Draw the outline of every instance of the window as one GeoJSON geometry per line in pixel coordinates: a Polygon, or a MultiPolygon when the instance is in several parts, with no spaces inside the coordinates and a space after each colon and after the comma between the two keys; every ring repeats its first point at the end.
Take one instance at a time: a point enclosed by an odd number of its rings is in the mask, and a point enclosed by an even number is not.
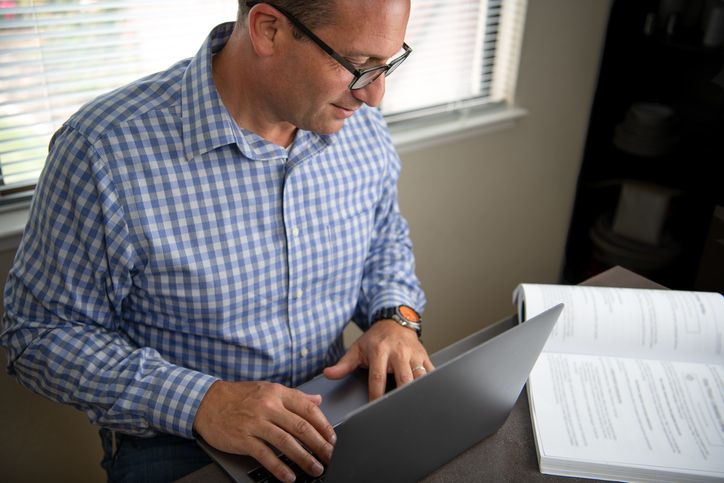
{"type": "MultiPolygon", "coordinates": [[[[27,196],[43,167],[50,137],[70,115],[84,103],[101,94],[147,74],[163,69],[180,59],[194,55],[213,25],[236,18],[236,0],[29,0],[0,0],[0,172],[0,205],[27,196]]],[[[389,78],[383,111],[391,123],[484,105],[510,101],[517,62],[515,44],[526,0],[412,0],[412,11],[407,38],[414,51],[403,67],[389,78]]]]}
{"type": "Polygon", "coordinates": [[[0,199],[13,199],[34,184],[43,166],[50,138],[66,119],[84,103],[101,94],[145,75],[166,68],[178,60],[195,54],[212,26],[236,17],[236,2],[232,0],[66,0],[0,0],[0,157],[0,199]]]}
{"type": "Polygon", "coordinates": [[[399,69],[387,82],[387,91],[382,108],[389,119],[409,118],[411,113],[416,116],[429,114],[431,110],[446,109],[453,105],[475,100],[479,102],[492,101],[491,92],[497,47],[497,41],[503,0],[446,0],[421,0],[414,2],[406,38],[413,51],[403,68],[399,69]]]}

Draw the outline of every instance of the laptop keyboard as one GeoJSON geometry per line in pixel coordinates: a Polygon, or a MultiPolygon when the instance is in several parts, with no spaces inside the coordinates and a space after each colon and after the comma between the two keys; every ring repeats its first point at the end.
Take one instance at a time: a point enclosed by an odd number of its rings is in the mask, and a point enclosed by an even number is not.
{"type": "MultiPolygon", "coordinates": [[[[325,480],[326,473],[323,473],[320,477],[315,477],[308,474],[303,470],[299,466],[284,455],[280,455],[280,459],[295,473],[296,477],[295,483],[309,483],[324,482],[325,480]]],[[[276,479],[267,469],[262,466],[260,466],[249,472],[248,475],[255,483],[281,483],[280,480],[276,479]]]]}

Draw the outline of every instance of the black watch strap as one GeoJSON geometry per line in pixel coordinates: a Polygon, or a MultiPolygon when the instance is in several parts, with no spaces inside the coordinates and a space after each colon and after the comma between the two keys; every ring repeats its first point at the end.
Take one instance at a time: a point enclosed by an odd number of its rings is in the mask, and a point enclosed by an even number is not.
{"type": "Polygon", "coordinates": [[[398,307],[385,307],[375,312],[372,318],[372,323],[376,322],[380,320],[389,319],[396,313],[398,307]]]}

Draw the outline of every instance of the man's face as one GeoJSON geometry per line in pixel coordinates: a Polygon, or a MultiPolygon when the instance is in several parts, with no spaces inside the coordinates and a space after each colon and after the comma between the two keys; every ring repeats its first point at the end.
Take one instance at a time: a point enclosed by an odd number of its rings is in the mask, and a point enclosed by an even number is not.
{"type": "MultiPolygon", "coordinates": [[[[378,106],[384,94],[385,80],[384,74],[364,88],[352,91],[348,87],[354,76],[313,42],[306,38],[301,40],[291,39],[284,53],[278,81],[281,87],[278,106],[284,119],[299,128],[323,134],[334,133],[341,129],[345,121],[364,103],[374,107],[378,106]]],[[[314,29],[314,33],[336,51],[359,69],[385,64],[399,52],[403,43],[410,7],[409,0],[337,0],[335,20],[328,25],[314,29]]]]}

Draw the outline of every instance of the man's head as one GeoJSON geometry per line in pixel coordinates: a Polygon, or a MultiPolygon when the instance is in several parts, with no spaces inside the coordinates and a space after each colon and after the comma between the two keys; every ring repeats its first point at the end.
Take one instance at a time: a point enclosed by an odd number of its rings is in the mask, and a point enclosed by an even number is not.
{"type": "MultiPolygon", "coordinates": [[[[282,8],[293,15],[309,28],[314,29],[328,23],[333,22],[334,6],[334,0],[270,0],[269,3],[282,8]]],[[[248,0],[238,0],[238,6],[237,23],[243,24],[251,7],[247,6],[248,0]]],[[[300,32],[297,32],[297,38],[301,39],[304,35],[300,32]]]]}
{"type": "Polygon", "coordinates": [[[340,130],[346,120],[364,103],[374,107],[380,103],[384,93],[385,76],[381,75],[372,82],[359,89],[350,89],[359,73],[371,68],[380,68],[384,74],[386,64],[403,52],[404,39],[410,8],[410,0],[270,0],[266,2],[248,2],[240,0],[239,27],[245,31],[265,81],[263,90],[271,109],[279,119],[300,128],[321,133],[332,133],[340,130]]]}

